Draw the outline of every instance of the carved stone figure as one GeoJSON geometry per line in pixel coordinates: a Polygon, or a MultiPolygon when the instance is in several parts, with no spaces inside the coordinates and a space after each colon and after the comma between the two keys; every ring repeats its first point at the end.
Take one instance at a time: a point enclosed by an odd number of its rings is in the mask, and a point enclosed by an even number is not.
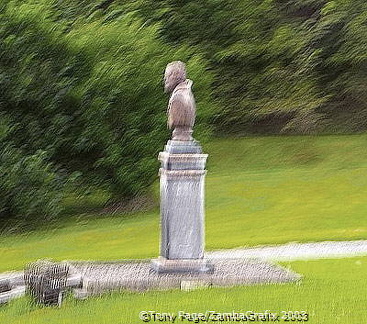
{"type": "Polygon", "coordinates": [[[193,81],[186,79],[186,68],[184,63],[180,61],[175,61],[168,64],[165,71],[164,81],[165,85],[165,92],[171,93],[167,112],[168,116],[168,125],[169,129],[173,129],[172,140],[183,141],[189,141],[193,140],[192,135],[192,130],[195,121],[196,109],[194,97],[191,89],[193,81]]]}

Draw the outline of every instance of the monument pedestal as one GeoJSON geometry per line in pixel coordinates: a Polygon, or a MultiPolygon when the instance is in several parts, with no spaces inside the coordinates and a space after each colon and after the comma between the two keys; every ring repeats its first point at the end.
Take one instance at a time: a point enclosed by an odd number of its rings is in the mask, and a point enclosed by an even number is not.
{"type": "Polygon", "coordinates": [[[159,273],[192,273],[190,274],[199,273],[213,273],[214,269],[213,265],[206,259],[176,259],[170,260],[163,257],[159,257],[156,259],[151,260],[151,265],[152,269],[159,273]]]}
{"type": "Polygon", "coordinates": [[[201,146],[195,141],[178,141],[170,140],[165,147],[165,151],[159,154],[159,159],[161,162],[160,175],[161,217],[161,235],[160,258],[151,261],[153,270],[160,272],[196,272],[198,273],[209,272],[213,270],[204,258],[204,181],[206,172],[205,167],[208,154],[202,154],[201,146]]]}

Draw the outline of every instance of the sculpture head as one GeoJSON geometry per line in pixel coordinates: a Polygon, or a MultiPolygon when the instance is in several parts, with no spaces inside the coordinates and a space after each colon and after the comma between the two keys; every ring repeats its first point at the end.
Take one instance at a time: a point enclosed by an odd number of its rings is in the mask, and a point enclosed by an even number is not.
{"type": "Polygon", "coordinates": [[[175,61],[170,63],[166,66],[164,78],[164,82],[165,92],[169,93],[173,91],[178,84],[186,80],[186,67],[184,63],[180,61],[175,61]]]}

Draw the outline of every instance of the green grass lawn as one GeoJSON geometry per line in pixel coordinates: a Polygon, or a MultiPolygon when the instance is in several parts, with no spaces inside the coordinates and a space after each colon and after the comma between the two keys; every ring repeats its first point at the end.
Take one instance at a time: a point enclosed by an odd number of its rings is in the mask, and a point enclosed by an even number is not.
{"type": "MultiPolygon", "coordinates": [[[[349,240],[354,239],[367,239],[367,135],[346,136],[292,137],[265,137],[232,139],[215,139],[204,146],[204,151],[209,153],[208,170],[206,185],[206,245],[208,250],[213,249],[283,243],[293,241],[349,240]]],[[[146,258],[158,256],[159,228],[159,209],[133,214],[99,215],[98,212],[88,210],[88,207],[99,207],[104,201],[104,195],[81,200],[69,198],[67,202],[69,216],[62,217],[56,227],[15,235],[2,235],[0,239],[0,271],[22,269],[26,263],[40,258],[69,259],[98,259],[102,260],[128,258],[146,258]]],[[[157,183],[153,189],[157,191],[157,183]]]]}
{"type": "MultiPolygon", "coordinates": [[[[176,290],[161,292],[133,293],[126,292],[109,294],[80,301],[69,297],[60,308],[42,308],[38,306],[30,305],[28,297],[14,301],[8,305],[0,307],[0,322],[5,324],[78,323],[116,324],[121,323],[143,323],[138,317],[140,311],[172,312],[176,314],[180,311],[203,313],[208,310],[219,312],[263,312],[267,310],[281,314],[281,311],[306,311],[309,315],[308,323],[321,324],[358,324],[367,323],[367,287],[366,283],[367,267],[367,257],[361,258],[293,262],[285,265],[304,276],[300,283],[294,284],[248,286],[229,288],[208,288],[187,292],[176,290]]],[[[176,323],[191,323],[187,321],[176,321],[176,323]]]]}
{"type": "MultiPolygon", "coordinates": [[[[348,136],[294,137],[267,137],[232,139],[216,139],[203,147],[209,153],[208,172],[206,186],[206,237],[207,249],[214,249],[300,241],[367,239],[367,135],[348,136]]],[[[0,323],[141,323],[138,317],[139,311],[176,312],[181,310],[189,312],[203,312],[210,310],[221,312],[258,312],[305,311],[309,313],[309,323],[367,323],[365,306],[367,301],[367,257],[348,259],[307,261],[284,264],[305,277],[299,284],[267,285],[227,288],[210,288],[187,292],[178,291],[137,293],[114,293],[81,301],[68,297],[61,309],[43,308],[30,304],[27,296],[0,308],[0,323]]],[[[40,258],[67,259],[97,259],[148,258],[158,256],[159,228],[159,209],[138,213],[107,215],[99,215],[98,210],[103,204],[107,196],[102,193],[81,199],[70,197],[65,201],[66,212],[56,223],[38,230],[21,234],[3,234],[0,239],[0,271],[23,268],[26,263],[40,258]]],[[[152,189],[157,195],[158,183],[152,189]]]]}

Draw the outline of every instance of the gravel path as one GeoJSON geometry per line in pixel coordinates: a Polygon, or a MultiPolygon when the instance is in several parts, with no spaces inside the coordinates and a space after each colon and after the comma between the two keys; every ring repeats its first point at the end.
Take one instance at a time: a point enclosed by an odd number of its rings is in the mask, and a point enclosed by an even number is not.
{"type": "Polygon", "coordinates": [[[206,253],[206,257],[211,259],[234,258],[258,258],[263,260],[280,261],[304,260],[326,258],[343,258],[367,255],[367,240],[360,240],[358,241],[331,241],[308,243],[290,243],[282,245],[253,247],[254,248],[240,248],[214,251],[206,253]]]}

